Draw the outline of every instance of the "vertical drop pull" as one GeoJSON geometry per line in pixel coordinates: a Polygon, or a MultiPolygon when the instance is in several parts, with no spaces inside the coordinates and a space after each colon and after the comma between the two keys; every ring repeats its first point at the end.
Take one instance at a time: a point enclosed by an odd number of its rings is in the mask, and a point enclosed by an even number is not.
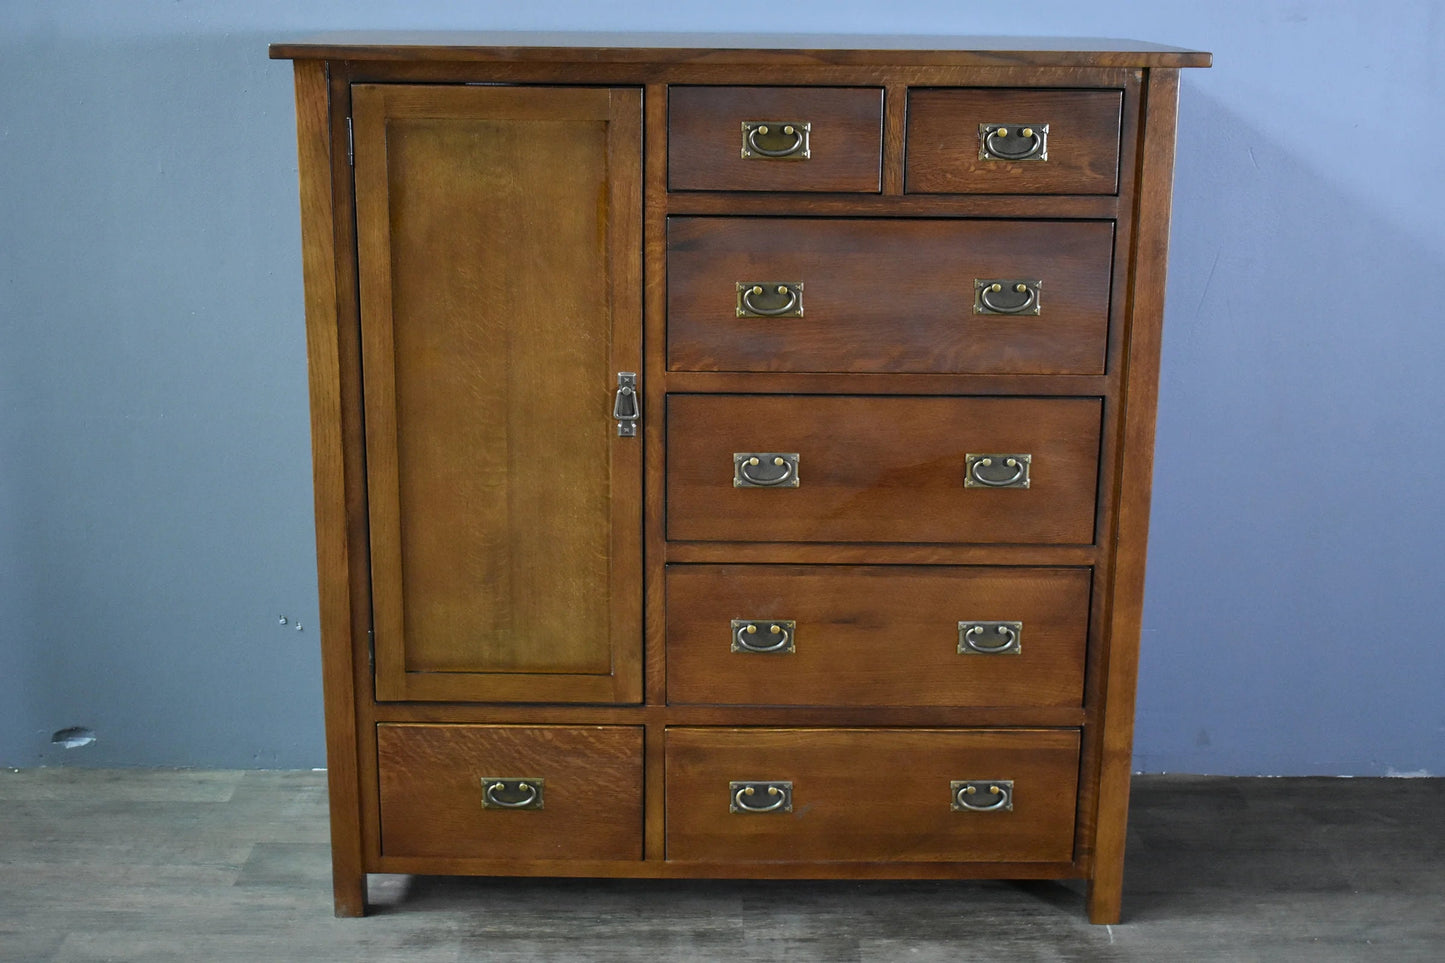
{"type": "Polygon", "coordinates": [[[636,385],[636,372],[619,372],[617,376],[617,385],[612,416],[617,421],[617,433],[619,437],[634,437],[637,433],[637,424],[640,419],[640,408],[637,396],[636,385]]]}

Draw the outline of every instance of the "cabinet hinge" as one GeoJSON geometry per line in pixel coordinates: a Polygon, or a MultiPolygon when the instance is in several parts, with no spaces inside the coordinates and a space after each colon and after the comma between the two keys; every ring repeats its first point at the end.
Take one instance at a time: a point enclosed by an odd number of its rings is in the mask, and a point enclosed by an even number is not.
{"type": "Polygon", "coordinates": [[[349,115],[346,119],[347,133],[347,156],[349,166],[354,166],[354,139],[352,118],[349,115]]]}
{"type": "Polygon", "coordinates": [[[367,633],[368,649],[368,659],[369,669],[373,674],[375,670],[375,657],[374,634],[374,629],[369,629],[367,633]]]}

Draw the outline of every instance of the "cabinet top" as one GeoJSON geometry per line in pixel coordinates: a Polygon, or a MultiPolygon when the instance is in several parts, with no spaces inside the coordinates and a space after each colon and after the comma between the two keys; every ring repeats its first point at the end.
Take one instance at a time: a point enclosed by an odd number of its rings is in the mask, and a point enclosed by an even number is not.
{"type": "Polygon", "coordinates": [[[1209,67],[1211,53],[1137,41],[1093,38],[895,35],[749,34],[493,32],[342,32],[271,44],[271,59],[316,60],[599,63],[808,64],[857,66],[896,65],[1114,67],[1209,67]]]}

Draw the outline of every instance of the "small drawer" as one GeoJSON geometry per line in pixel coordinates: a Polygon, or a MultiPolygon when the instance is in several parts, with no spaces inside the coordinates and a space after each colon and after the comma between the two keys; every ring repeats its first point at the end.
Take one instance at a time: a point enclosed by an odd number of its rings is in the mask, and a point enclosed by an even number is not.
{"type": "Polygon", "coordinates": [[[1027,730],[709,729],[672,727],[666,734],[666,843],[668,860],[933,862],[940,861],[1063,862],[1072,860],[1080,740],[1076,730],[1027,730]]]}
{"type": "Polygon", "coordinates": [[[881,88],[673,86],[669,89],[668,180],[669,190],[856,192],[879,192],[881,183],[882,110],[883,96],[881,88]]]}
{"type": "Polygon", "coordinates": [[[1092,544],[1102,408],[1098,398],[1041,398],[709,395],[670,395],[667,400],[667,536],[674,540],[780,542],[890,542],[1092,544]]]}
{"type": "Polygon", "coordinates": [[[1096,374],[1104,372],[1110,300],[1113,224],[1103,221],[917,220],[679,217],[668,221],[668,361],[670,370],[730,371],[1096,374]],[[790,285],[788,300],[779,305],[778,284],[790,285]]]}
{"type": "Polygon", "coordinates": [[[501,859],[640,859],[642,855],[642,728],[618,726],[537,726],[408,724],[386,723],[377,725],[382,855],[501,859]]]}
{"type": "Polygon", "coordinates": [[[1082,706],[1090,589],[1089,569],[890,566],[671,565],[666,576],[667,697],[671,704],[910,706],[1082,706]]]}
{"type": "Polygon", "coordinates": [[[991,88],[923,88],[909,91],[906,145],[906,191],[912,193],[1017,194],[1114,194],[1118,189],[1122,90],[999,89],[991,88]]]}

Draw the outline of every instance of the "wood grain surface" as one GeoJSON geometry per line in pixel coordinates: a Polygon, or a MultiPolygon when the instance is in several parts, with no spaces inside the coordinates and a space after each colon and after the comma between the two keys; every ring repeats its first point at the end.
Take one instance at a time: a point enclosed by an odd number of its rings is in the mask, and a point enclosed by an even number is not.
{"type": "Polygon", "coordinates": [[[673,217],[668,222],[668,362],[672,370],[733,371],[1065,374],[1103,373],[1109,314],[1113,224],[1107,221],[893,220],[872,219],[673,217]],[[736,317],[736,283],[803,282],[803,317],[736,317]],[[975,280],[1014,279],[1040,282],[1040,315],[975,314],[975,280]]]}
{"type": "MultiPolygon", "coordinates": [[[[598,70],[609,64],[680,65],[694,63],[752,67],[778,66],[794,71],[819,64],[936,66],[941,64],[997,68],[1013,65],[1063,67],[1210,66],[1210,53],[1136,40],[1048,36],[849,34],[787,34],[770,30],[735,33],[644,32],[410,31],[340,31],[270,46],[272,59],[329,59],[386,62],[445,62],[454,70],[459,63],[480,62],[491,64],[534,63],[598,70]]],[[[748,74],[734,69],[730,73],[741,81],[748,74]]]]}
{"type": "Polygon", "coordinates": [[[667,731],[668,859],[730,859],[768,862],[861,859],[882,861],[1067,860],[1072,855],[1079,738],[1076,730],[847,730],[675,729],[667,731]],[[758,814],[730,813],[729,782],[737,780],[790,780],[793,784],[792,811],[758,814]],[[951,811],[951,780],[1014,780],[1014,809],[987,813],[951,811]]]}
{"type": "Polygon", "coordinates": [[[832,396],[685,395],[668,398],[668,537],[681,540],[1033,543],[1084,544],[1092,542],[1101,408],[1098,399],[932,398],[832,396]],[[799,488],[734,488],[733,453],[784,452],[800,454],[799,488]],[[967,453],[1027,453],[1032,456],[1030,489],[964,488],[967,453]]]}
{"type": "Polygon", "coordinates": [[[1089,569],[960,568],[892,566],[670,565],[667,571],[667,653],[669,702],[729,705],[907,706],[1081,706],[1090,580],[1089,569]],[[775,655],[732,652],[731,620],[789,619],[796,622],[793,653],[775,655]],[[959,654],[959,620],[1022,621],[1020,652],[1015,655],[959,654]]]}
{"type": "MultiPolygon", "coordinates": [[[[632,130],[641,122],[638,93],[595,89],[430,88],[360,85],[355,88],[358,214],[379,696],[595,699],[612,692],[617,648],[640,646],[639,562],[622,563],[631,579],[614,578],[613,545],[637,555],[636,539],[614,539],[614,528],[635,532],[640,514],[638,441],[617,438],[610,415],[616,370],[638,370],[638,311],[615,316],[610,291],[638,291],[636,243],[613,257],[609,205],[620,175],[640,181],[635,142],[630,170],[613,165],[609,147],[614,100],[630,101],[632,130]],[[613,457],[633,463],[614,485],[613,457]],[[518,693],[519,674],[543,677],[518,693]]],[[[615,216],[636,222],[641,212],[623,208],[615,216]]]]}
{"type": "Polygon", "coordinates": [[[378,726],[381,853],[396,856],[488,857],[496,859],[640,859],[642,834],[642,731],[639,727],[487,726],[385,724],[378,726]],[[483,777],[543,779],[543,808],[536,810],[482,808],[483,777]]]}
{"type": "Polygon", "coordinates": [[[808,191],[876,192],[880,191],[883,90],[876,88],[741,87],[674,86],[669,89],[668,180],[669,190],[808,191]],[[742,126],[743,121],[810,123],[810,157],[806,160],[742,158],[742,126]]]}
{"type": "Polygon", "coordinates": [[[1117,190],[1119,161],[1121,91],[942,89],[910,90],[906,155],[906,191],[925,193],[975,193],[1112,194],[1117,190]],[[985,123],[1019,126],[1048,124],[1047,160],[1010,162],[980,159],[979,125],[985,123]]]}
{"type": "Polygon", "coordinates": [[[1118,428],[1119,467],[1113,501],[1118,510],[1113,540],[1114,561],[1101,708],[1097,812],[1091,835],[1096,849],[1088,899],[1090,919],[1096,923],[1118,922],[1122,913],[1124,849],[1126,844],[1136,691],[1142,617],[1167,259],[1179,78],[1176,70],[1150,71],[1144,108],[1144,149],[1140,152],[1137,227],[1132,255],[1134,282],[1128,309],[1128,353],[1125,368],[1125,414],[1118,428]]]}

